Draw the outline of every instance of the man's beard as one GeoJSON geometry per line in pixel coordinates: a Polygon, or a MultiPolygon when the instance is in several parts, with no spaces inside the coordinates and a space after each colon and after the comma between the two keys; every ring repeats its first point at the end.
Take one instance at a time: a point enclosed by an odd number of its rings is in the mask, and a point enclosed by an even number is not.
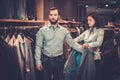
{"type": "Polygon", "coordinates": [[[58,18],[57,20],[52,21],[54,20],[50,20],[50,23],[54,25],[55,24],[58,22],[58,18]]]}

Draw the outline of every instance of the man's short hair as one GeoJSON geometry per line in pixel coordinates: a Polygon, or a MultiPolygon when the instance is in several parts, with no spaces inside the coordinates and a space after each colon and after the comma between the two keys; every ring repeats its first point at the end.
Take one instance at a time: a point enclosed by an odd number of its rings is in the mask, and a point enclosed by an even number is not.
{"type": "Polygon", "coordinates": [[[51,6],[50,11],[53,10],[58,10],[58,14],[60,14],[60,13],[57,7],[52,7],[51,6]]]}

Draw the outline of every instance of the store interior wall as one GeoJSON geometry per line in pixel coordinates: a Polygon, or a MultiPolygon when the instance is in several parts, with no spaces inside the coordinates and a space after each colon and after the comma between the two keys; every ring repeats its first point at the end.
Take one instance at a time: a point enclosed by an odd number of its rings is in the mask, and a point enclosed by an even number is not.
{"type": "Polygon", "coordinates": [[[94,11],[101,15],[102,15],[102,16],[104,20],[104,24],[106,24],[107,20],[108,22],[109,20],[114,22],[115,21],[120,20],[120,14],[119,16],[120,12],[120,2],[116,0],[113,0],[117,2],[115,3],[113,3],[109,2],[110,6],[106,7],[105,6],[105,0],[103,5],[103,0],[99,1],[99,3],[95,2],[93,2],[87,1],[90,3],[84,2],[86,1],[76,0],[16,0],[18,1],[14,0],[0,0],[0,18],[2,19],[6,18],[4,19],[12,19],[29,20],[33,20],[31,19],[40,20],[48,20],[49,9],[54,6],[58,7],[59,11],[60,9],[61,14],[61,18],[65,20],[70,20],[70,21],[74,19],[75,21],[80,22],[85,22],[86,20],[85,21],[86,16],[89,12],[94,11]]]}

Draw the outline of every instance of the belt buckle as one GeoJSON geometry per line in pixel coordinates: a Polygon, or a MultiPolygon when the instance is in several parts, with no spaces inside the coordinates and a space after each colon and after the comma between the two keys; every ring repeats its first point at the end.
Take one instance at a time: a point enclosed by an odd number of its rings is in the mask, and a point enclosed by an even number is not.
{"type": "Polygon", "coordinates": [[[56,57],[52,56],[51,55],[50,60],[54,60],[54,58],[56,57]]]}

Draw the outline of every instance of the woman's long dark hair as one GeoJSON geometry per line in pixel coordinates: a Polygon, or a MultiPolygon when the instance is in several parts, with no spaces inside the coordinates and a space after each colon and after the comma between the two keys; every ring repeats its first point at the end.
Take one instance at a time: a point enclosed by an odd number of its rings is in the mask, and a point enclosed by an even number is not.
{"type": "MultiPolygon", "coordinates": [[[[95,12],[92,12],[88,14],[87,17],[90,16],[95,20],[95,25],[94,23],[93,29],[94,27],[98,28],[102,27],[101,24],[101,20],[99,15],[95,12]]],[[[88,26],[88,22],[87,24],[87,28],[91,28],[88,26]]]]}

